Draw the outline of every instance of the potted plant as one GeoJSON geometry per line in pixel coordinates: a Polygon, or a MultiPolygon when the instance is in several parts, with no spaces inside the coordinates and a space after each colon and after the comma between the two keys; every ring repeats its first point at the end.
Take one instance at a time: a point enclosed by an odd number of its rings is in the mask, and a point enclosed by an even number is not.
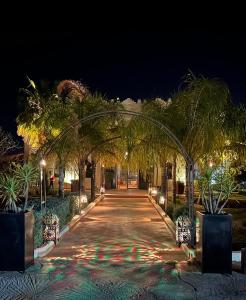
{"type": "Polygon", "coordinates": [[[199,183],[200,194],[204,210],[201,212],[197,212],[197,230],[196,235],[197,239],[196,258],[201,265],[202,273],[227,273],[231,274],[232,270],[232,216],[224,212],[223,210],[227,203],[232,192],[237,188],[232,174],[222,166],[218,168],[211,168],[207,170],[200,176],[198,181],[199,183]]]}
{"type": "Polygon", "coordinates": [[[34,216],[32,210],[27,208],[28,193],[30,184],[37,178],[37,171],[29,164],[24,164],[23,166],[17,165],[13,165],[11,169],[4,174],[1,174],[0,179],[0,199],[4,208],[0,213],[0,270],[5,271],[9,271],[13,270],[20,271],[24,271],[29,266],[34,263],[34,237],[33,233],[34,221],[34,216]],[[20,199],[24,195],[25,201],[23,208],[21,207],[20,199]]]}

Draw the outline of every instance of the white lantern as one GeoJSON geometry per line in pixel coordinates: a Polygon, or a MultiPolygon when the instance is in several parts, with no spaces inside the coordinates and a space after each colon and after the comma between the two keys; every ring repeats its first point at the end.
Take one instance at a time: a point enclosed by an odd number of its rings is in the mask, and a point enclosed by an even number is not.
{"type": "Polygon", "coordinates": [[[159,203],[160,205],[164,205],[165,201],[165,199],[163,195],[162,194],[159,198],[159,203]]]}
{"type": "Polygon", "coordinates": [[[88,195],[84,194],[80,196],[80,202],[83,203],[87,203],[88,201],[87,196],[88,195]]]}
{"type": "Polygon", "coordinates": [[[190,227],[191,229],[191,224],[190,220],[188,216],[182,216],[179,216],[176,221],[176,242],[178,246],[181,246],[182,243],[186,244],[190,244],[189,243],[191,239],[191,234],[190,227]]]}
{"type": "Polygon", "coordinates": [[[100,189],[100,194],[104,194],[105,193],[105,189],[106,188],[102,187],[100,189]]]}
{"type": "Polygon", "coordinates": [[[158,192],[157,187],[152,187],[151,191],[151,195],[154,196],[156,196],[158,192]]]}
{"type": "Polygon", "coordinates": [[[52,213],[48,213],[44,215],[42,219],[43,231],[43,241],[45,242],[50,241],[54,241],[56,245],[59,239],[59,220],[58,216],[52,213]]]}

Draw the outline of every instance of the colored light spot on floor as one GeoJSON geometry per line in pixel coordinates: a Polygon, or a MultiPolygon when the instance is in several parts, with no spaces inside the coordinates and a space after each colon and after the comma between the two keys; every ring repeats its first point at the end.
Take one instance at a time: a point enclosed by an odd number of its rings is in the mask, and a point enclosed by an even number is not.
{"type": "Polygon", "coordinates": [[[66,276],[62,273],[59,273],[61,274],[57,274],[55,277],[55,280],[59,281],[64,279],[65,277],[66,276]]]}
{"type": "Polygon", "coordinates": [[[47,272],[52,272],[56,270],[56,267],[54,266],[50,267],[47,269],[47,272]]]}

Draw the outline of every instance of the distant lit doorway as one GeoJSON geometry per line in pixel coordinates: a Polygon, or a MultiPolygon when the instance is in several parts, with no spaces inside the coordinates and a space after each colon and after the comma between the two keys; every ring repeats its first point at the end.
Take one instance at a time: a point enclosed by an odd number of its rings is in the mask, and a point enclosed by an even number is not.
{"type": "Polygon", "coordinates": [[[118,189],[138,189],[139,187],[139,176],[137,171],[132,171],[124,169],[119,169],[118,172],[118,189]]]}

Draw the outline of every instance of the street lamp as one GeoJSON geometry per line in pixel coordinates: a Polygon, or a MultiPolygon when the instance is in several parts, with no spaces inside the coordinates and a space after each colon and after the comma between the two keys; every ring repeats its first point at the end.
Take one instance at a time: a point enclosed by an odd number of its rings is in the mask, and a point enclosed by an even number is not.
{"type": "Polygon", "coordinates": [[[43,205],[46,210],[46,188],[45,175],[45,171],[46,161],[43,159],[41,159],[40,164],[40,192],[41,208],[41,214],[42,216],[43,205]]]}

